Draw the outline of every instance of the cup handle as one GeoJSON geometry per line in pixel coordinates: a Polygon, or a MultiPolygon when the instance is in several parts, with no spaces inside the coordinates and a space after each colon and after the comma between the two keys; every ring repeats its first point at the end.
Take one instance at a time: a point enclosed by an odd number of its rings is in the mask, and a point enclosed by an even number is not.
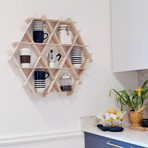
{"type": "Polygon", "coordinates": [[[46,31],[47,31],[47,27],[48,29],[47,24],[43,24],[43,28],[44,26],[43,30],[46,31]]]}
{"type": "Polygon", "coordinates": [[[43,38],[45,39],[43,40],[47,39],[48,35],[48,33],[45,33],[43,34],[47,36],[43,38]]]}
{"type": "Polygon", "coordinates": [[[49,76],[49,72],[45,72],[45,76],[47,73],[47,76],[45,78],[46,80],[49,76]]]}

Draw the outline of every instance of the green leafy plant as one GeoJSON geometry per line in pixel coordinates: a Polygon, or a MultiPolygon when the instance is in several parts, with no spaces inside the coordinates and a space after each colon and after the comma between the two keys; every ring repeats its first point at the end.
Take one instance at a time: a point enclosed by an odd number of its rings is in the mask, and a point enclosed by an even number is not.
{"type": "MultiPolygon", "coordinates": [[[[109,96],[113,95],[112,94],[112,92],[115,96],[117,100],[117,103],[120,104],[121,104],[121,111],[123,111],[123,107],[126,105],[128,106],[130,110],[134,110],[134,111],[138,109],[139,104],[138,99],[138,92],[136,90],[132,91],[130,90],[126,90],[118,91],[114,89],[111,89],[109,92],[109,96]]],[[[147,80],[143,83],[142,88],[141,94],[142,106],[146,98],[147,99],[148,99],[148,95],[146,95],[148,92],[148,87],[146,86],[148,82],[148,80],[147,80]]]]}

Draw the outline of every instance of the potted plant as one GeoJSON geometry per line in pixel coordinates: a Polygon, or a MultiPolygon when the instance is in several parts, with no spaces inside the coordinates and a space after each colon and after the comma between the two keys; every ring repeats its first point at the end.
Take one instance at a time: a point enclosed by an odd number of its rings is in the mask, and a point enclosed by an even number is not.
{"type": "Polygon", "coordinates": [[[148,81],[147,79],[143,84],[141,90],[139,86],[139,88],[134,90],[134,91],[129,90],[125,91],[127,90],[118,91],[114,89],[111,89],[109,93],[110,97],[111,96],[113,92],[117,100],[117,104],[120,104],[121,106],[121,111],[123,111],[123,107],[126,106],[128,106],[130,110],[130,117],[131,123],[133,120],[132,126],[139,126],[141,124],[142,120],[142,116],[141,111],[146,107],[142,107],[145,100],[146,99],[148,99],[148,94],[147,96],[148,89],[147,85],[148,81]]]}

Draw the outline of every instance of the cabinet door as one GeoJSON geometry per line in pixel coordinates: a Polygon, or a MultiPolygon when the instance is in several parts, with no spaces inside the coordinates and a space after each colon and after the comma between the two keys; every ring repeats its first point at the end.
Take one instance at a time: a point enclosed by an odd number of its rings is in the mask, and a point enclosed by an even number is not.
{"type": "Polygon", "coordinates": [[[85,148],[107,148],[107,146],[104,138],[99,136],[87,133],[85,133],[85,148]]]}
{"type": "Polygon", "coordinates": [[[96,135],[88,133],[85,132],[85,148],[143,148],[145,147],[135,145],[133,144],[128,143],[112,139],[96,135]]]}
{"type": "Polygon", "coordinates": [[[111,0],[111,12],[112,32],[112,42],[113,62],[113,71],[115,72],[126,71],[144,69],[148,69],[148,15],[147,17],[148,11],[148,7],[147,9],[148,4],[148,0],[111,0]]]}

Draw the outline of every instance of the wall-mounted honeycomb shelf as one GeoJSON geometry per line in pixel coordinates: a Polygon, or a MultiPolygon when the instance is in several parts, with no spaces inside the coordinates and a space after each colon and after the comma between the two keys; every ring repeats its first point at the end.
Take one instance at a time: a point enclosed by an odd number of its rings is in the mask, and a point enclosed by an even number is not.
{"type": "Polygon", "coordinates": [[[23,35],[20,41],[21,42],[15,42],[12,44],[13,48],[9,53],[10,53],[10,57],[9,61],[15,66],[15,68],[19,70],[24,81],[23,86],[27,87],[27,88],[31,93],[36,94],[40,94],[44,97],[48,95],[50,93],[55,91],[59,93],[63,93],[60,88],[59,83],[59,78],[62,73],[66,71],[67,72],[71,75],[73,79],[72,86],[72,91],[66,93],[67,97],[68,96],[72,95],[75,91],[76,87],[80,84],[82,84],[81,80],[81,76],[82,76],[87,67],[89,62],[92,62],[92,54],[89,53],[87,49],[87,45],[85,45],[79,33],[81,32],[76,29],[75,24],[77,22],[73,22],[71,18],[69,18],[65,20],[47,19],[45,15],[40,18],[27,18],[26,21],[26,25],[22,27],[23,33],[23,35]],[[36,43],[33,41],[32,34],[32,25],[34,20],[40,20],[44,22],[47,26],[47,30],[49,35],[47,39],[46,39],[44,43],[36,43]],[[34,71],[37,69],[43,69],[50,73],[50,78],[49,76],[50,81],[48,82],[46,90],[42,93],[38,93],[35,91],[34,84],[34,71]],[[57,29],[60,24],[65,24],[69,25],[72,33],[72,44],[61,44],[58,38],[57,33],[57,29]],[[73,47],[80,47],[83,51],[83,62],[81,68],[76,68],[72,65],[70,57],[71,51],[73,47]],[[24,47],[30,48],[32,51],[32,56],[31,60],[32,66],[29,68],[22,68],[20,64],[20,57],[19,52],[21,48],[26,48],[24,47]],[[61,59],[59,63],[57,68],[50,68],[47,63],[46,59],[47,53],[49,53],[49,49],[53,49],[60,53],[62,58],[61,59]]]}

